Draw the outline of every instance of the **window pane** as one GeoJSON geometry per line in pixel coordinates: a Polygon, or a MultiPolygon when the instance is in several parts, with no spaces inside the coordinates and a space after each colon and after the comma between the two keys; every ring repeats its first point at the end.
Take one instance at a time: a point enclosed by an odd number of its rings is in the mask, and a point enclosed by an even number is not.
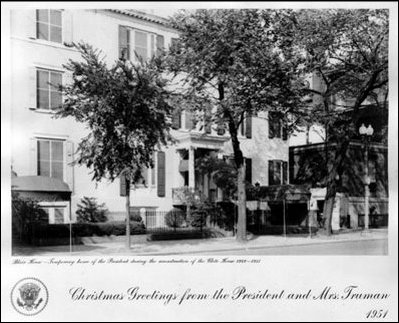
{"type": "Polygon", "coordinates": [[[43,176],[50,177],[50,163],[49,161],[39,160],[38,163],[38,174],[39,176],[43,176]]]}
{"type": "Polygon", "coordinates": [[[61,43],[62,41],[62,31],[61,27],[54,26],[50,26],[50,41],[57,42],[61,43]]]}
{"type": "Polygon", "coordinates": [[[129,42],[129,33],[127,28],[125,27],[120,26],[119,31],[119,44],[121,47],[125,47],[129,42]]]}
{"type": "Polygon", "coordinates": [[[135,36],[135,45],[141,47],[147,47],[147,34],[142,32],[136,31],[135,36]]]}
{"type": "Polygon", "coordinates": [[[281,163],[280,161],[276,161],[275,163],[274,170],[274,181],[276,185],[280,185],[281,183],[281,163]]]}
{"type": "Polygon", "coordinates": [[[119,58],[122,59],[130,59],[130,47],[128,46],[126,47],[120,47],[119,54],[119,58]]]}
{"type": "Polygon", "coordinates": [[[43,141],[41,140],[37,142],[38,146],[38,175],[41,176],[45,176],[49,177],[50,175],[50,142],[48,141],[43,141]]]}
{"type": "Polygon", "coordinates": [[[136,47],[135,49],[137,56],[142,58],[144,60],[148,59],[147,58],[147,50],[146,48],[136,47]]]}
{"type": "Polygon", "coordinates": [[[49,91],[45,90],[37,90],[37,108],[40,109],[49,109],[49,91]]]}
{"type": "Polygon", "coordinates": [[[37,140],[38,148],[38,159],[41,160],[45,160],[49,161],[50,157],[50,142],[47,140],[39,140],[38,142],[37,140]]]}
{"type": "Polygon", "coordinates": [[[49,39],[49,36],[48,25],[44,23],[39,23],[38,21],[37,26],[37,38],[47,40],[49,39]]]}
{"type": "Polygon", "coordinates": [[[41,10],[36,10],[36,15],[37,21],[44,22],[48,22],[48,10],[46,9],[39,9],[41,10]]]}
{"type": "Polygon", "coordinates": [[[57,90],[59,85],[62,85],[62,73],[52,72],[50,74],[50,82],[52,89],[57,90]]]}
{"type": "Polygon", "coordinates": [[[142,32],[136,31],[135,34],[135,50],[138,56],[143,58],[145,61],[147,58],[147,47],[148,49],[147,42],[147,34],[142,32]]]}
{"type": "Polygon", "coordinates": [[[56,178],[62,180],[63,180],[63,162],[61,161],[52,161],[51,166],[52,164],[52,170],[51,177],[56,178]]]}
{"type": "Polygon", "coordinates": [[[50,92],[51,105],[51,109],[55,109],[60,107],[62,104],[62,96],[61,92],[51,91],[53,92],[50,92]]]}
{"type": "Polygon", "coordinates": [[[148,168],[146,167],[144,168],[142,168],[141,173],[142,178],[137,182],[137,184],[146,185],[148,185],[148,168]]]}
{"type": "Polygon", "coordinates": [[[60,224],[64,223],[64,208],[55,208],[54,211],[54,223],[56,224],[60,224]]]}
{"type": "Polygon", "coordinates": [[[51,153],[52,161],[63,161],[63,142],[61,141],[52,141],[51,144],[51,153]]]}
{"type": "Polygon", "coordinates": [[[38,88],[43,89],[48,89],[49,85],[49,72],[47,71],[41,70],[37,70],[37,84],[38,88]]]}
{"type": "Polygon", "coordinates": [[[62,26],[62,22],[61,11],[57,10],[50,10],[50,23],[53,25],[62,26]]]}

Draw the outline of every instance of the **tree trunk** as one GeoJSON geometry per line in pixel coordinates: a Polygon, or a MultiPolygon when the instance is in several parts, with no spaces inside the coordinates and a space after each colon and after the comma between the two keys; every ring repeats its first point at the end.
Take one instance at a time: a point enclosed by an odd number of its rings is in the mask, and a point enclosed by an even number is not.
{"type": "Polygon", "coordinates": [[[327,187],[327,191],[324,204],[323,212],[325,220],[325,226],[324,226],[327,235],[331,235],[332,233],[332,216],[336,194],[336,187],[333,183],[333,185],[328,185],[327,187]]]}
{"type": "Polygon", "coordinates": [[[243,242],[247,240],[246,231],[246,199],[245,176],[245,166],[243,163],[238,169],[237,183],[238,203],[238,210],[237,231],[237,235],[236,237],[237,241],[243,242]]]}
{"type": "Polygon", "coordinates": [[[335,156],[332,162],[331,169],[328,169],[328,174],[326,186],[327,186],[327,190],[325,200],[323,211],[325,222],[325,227],[327,235],[331,235],[332,231],[332,216],[334,204],[335,199],[337,191],[337,181],[341,178],[343,171],[343,166],[348,148],[350,143],[349,137],[342,139],[341,143],[337,144],[337,148],[335,152],[335,156]]]}
{"type": "Polygon", "coordinates": [[[222,82],[219,82],[218,87],[219,99],[223,108],[224,117],[228,120],[228,126],[233,149],[235,162],[238,172],[237,180],[238,206],[237,236],[236,237],[237,241],[243,242],[247,240],[246,233],[246,198],[245,175],[245,167],[244,160],[242,152],[240,148],[240,143],[238,139],[238,128],[239,124],[236,123],[228,107],[223,106],[224,94],[224,86],[222,82]]]}
{"type": "Polygon", "coordinates": [[[129,249],[130,249],[131,242],[130,229],[130,186],[128,182],[129,181],[126,181],[127,191],[126,196],[126,200],[125,204],[126,208],[126,248],[129,249]]]}

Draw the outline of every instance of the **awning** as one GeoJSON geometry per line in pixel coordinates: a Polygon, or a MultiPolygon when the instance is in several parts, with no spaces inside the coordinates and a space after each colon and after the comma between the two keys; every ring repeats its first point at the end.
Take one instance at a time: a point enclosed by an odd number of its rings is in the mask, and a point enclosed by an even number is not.
{"type": "Polygon", "coordinates": [[[19,191],[40,192],[71,192],[70,188],[66,183],[61,180],[54,178],[42,176],[21,176],[19,177],[13,177],[11,180],[11,189],[14,191],[19,191]]]}
{"type": "Polygon", "coordinates": [[[274,186],[261,186],[257,188],[253,188],[247,192],[247,200],[259,200],[267,202],[280,202],[284,201],[291,202],[306,202],[310,200],[311,193],[307,187],[295,185],[278,185],[274,186]]]}

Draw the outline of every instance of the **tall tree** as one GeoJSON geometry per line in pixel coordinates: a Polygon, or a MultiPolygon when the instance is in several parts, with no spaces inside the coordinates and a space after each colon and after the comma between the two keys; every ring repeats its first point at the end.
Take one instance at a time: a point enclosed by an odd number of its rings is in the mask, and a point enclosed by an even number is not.
{"type": "Polygon", "coordinates": [[[290,34],[295,41],[294,47],[298,55],[306,55],[305,68],[306,73],[315,73],[322,81],[322,86],[309,89],[309,93],[314,96],[314,105],[307,110],[310,112],[308,121],[319,123],[325,126],[326,168],[327,175],[325,182],[327,189],[324,210],[325,222],[327,233],[331,234],[332,211],[339,181],[344,170],[344,164],[350,142],[357,134],[361,107],[366,104],[373,104],[376,108],[387,107],[388,87],[388,10],[353,9],[355,10],[335,9],[337,10],[308,10],[292,11],[283,18],[282,30],[290,34]]]}
{"type": "Polygon", "coordinates": [[[100,51],[85,43],[72,44],[80,53],[82,57],[81,61],[70,60],[64,67],[72,75],[72,82],[60,87],[66,99],[63,105],[59,107],[56,117],[72,117],[77,121],[85,124],[89,130],[88,135],[82,139],[78,146],[76,164],[85,165],[92,170],[93,180],[100,181],[104,178],[113,181],[120,176],[126,179],[126,245],[130,248],[130,186],[141,179],[141,168],[153,166],[152,156],[155,149],[161,144],[166,145],[168,140],[169,119],[170,107],[167,101],[169,94],[166,89],[167,81],[162,76],[158,58],[154,58],[149,62],[132,63],[125,60],[117,60],[113,66],[108,67],[100,51]]]}
{"type": "Polygon", "coordinates": [[[278,111],[282,117],[302,104],[300,91],[303,87],[300,76],[302,56],[292,56],[289,47],[279,45],[283,44],[279,36],[275,34],[273,24],[277,17],[275,11],[261,10],[199,10],[192,12],[181,12],[173,18],[172,24],[180,33],[180,37],[171,48],[168,59],[168,69],[179,76],[184,98],[181,102],[185,109],[190,109],[212,116],[212,121],[227,129],[231,139],[237,171],[238,213],[237,238],[240,242],[246,240],[246,211],[245,168],[244,159],[238,136],[239,128],[247,119],[257,115],[258,111],[278,111]]]}

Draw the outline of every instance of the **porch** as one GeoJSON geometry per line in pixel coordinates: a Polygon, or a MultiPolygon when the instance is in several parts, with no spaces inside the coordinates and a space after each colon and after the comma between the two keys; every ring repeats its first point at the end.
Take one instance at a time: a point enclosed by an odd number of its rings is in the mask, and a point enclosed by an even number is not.
{"type": "Polygon", "coordinates": [[[206,156],[218,158],[224,157],[220,152],[226,139],[217,136],[205,135],[194,133],[185,133],[178,138],[179,143],[177,149],[180,159],[178,169],[178,176],[177,181],[180,185],[176,187],[172,188],[172,204],[177,207],[187,205],[189,198],[205,199],[211,202],[216,202],[221,196],[221,192],[217,187],[213,180],[211,173],[200,173],[196,168],[196,164],[198,160],[206,156]]]}

